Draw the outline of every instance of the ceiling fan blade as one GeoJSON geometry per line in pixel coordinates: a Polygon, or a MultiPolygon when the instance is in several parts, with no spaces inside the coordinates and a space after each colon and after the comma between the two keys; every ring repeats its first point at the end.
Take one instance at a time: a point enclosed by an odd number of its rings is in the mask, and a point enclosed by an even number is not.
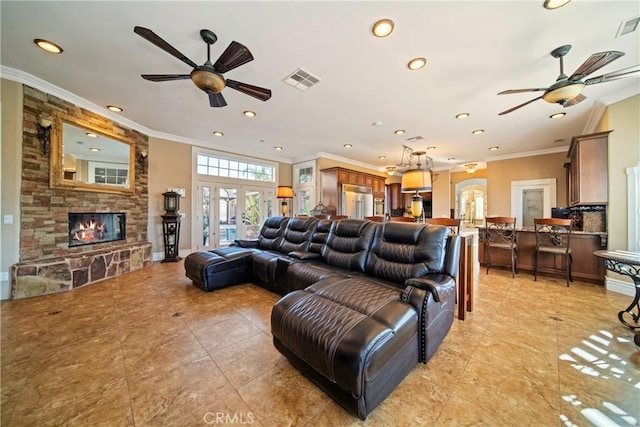
{"type": "Polygon", "coordinates": [[[238,67],[254,59],[247,47],[233,40],[227,48],[218,59],[214,65],[214,70],[221,74],[238,67]]]}
{"type": "Polygon", "coordinates": [[[542,96],[535,98],[519,105],[510,109],[504,111],[498,114],[500,115],[504,115],[514,111],[533,102],[542,98],[542,96]]]}
{"type": "Polygon", "coordinates": [[[574,81],[576,80],[580,80],[613,61],[623,56],[625,52],[615,51],[608,51],[604,52],[596,53],[590,56],[568,79],[574,81]]]}
{"type": "Polygon", "coordinates": [[[580,94],[575,97],[571,99],[566,101],[563,105],[564,108],[566,108],[577,104],[585,100],[587,97],[581,94],[580,94]]]}
{"type": "Polygon", "coordinates": [[[548,89],[546,88],[529,88],[527,89],[523,89],[507,90],[499,92],[498,95],[509,94],[519,93],[530,92],[544,91],[548,89]]]}
{"type": "Polygon", "coordinates": [[[636,77],[640,77],[640,65],[635,65],[599,76],[588,79],[584,81],[585,85],[591,85],[610,81],[619,79],[636,77]]]}
{"type": "Polygon", "coordinates": [[[150,81],[157,82],[188,79],[190,78],[190,74],[142,74],[141,76],[142,78],[150,81]]]}
{"type": "Polygon", "coordinates": [[[180,60],[194,68],[198,67],[195,63],[168,43],[152,31],[146,28],[137,26],[134,28],[134,32],[153,44],[180,60]]]}
{"type": "Polygon", "coordinates": [[[272,94],[271,90],[251,85],[233,80],[228,79],[226,82],[226,86],[263,101],[270,99],[272,94]]]}
{"type": "Polygon", "coordinates": [[[209,102],[211,107],[223,107],[227,105],[226,101],[221,93],[216,93],[211,90],[206,90],[209,96],[209,102]]]}

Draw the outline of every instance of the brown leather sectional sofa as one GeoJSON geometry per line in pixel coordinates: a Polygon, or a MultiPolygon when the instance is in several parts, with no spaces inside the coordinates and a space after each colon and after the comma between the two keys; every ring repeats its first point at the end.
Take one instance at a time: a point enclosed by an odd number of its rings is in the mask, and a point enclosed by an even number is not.
{"type": "Polygon", "coordinates": [[[236,246],[191,254],[185,260],[186,275],[199,287],[208,290],[250,280],[270,290],[285,294],[273,307],[271,322],[274,345],[291,363],[352,414],[364,420],[371,411],[389,395],[418,362],[426,363],[434,354],[451,327],[454,317],[456,279],[460,248],[459,238],[443,226],[394,222],[382,223],[351,219],[337,221],[296,218],[273,217],[267,219],[256,241],[236,241],[236,246]]]}

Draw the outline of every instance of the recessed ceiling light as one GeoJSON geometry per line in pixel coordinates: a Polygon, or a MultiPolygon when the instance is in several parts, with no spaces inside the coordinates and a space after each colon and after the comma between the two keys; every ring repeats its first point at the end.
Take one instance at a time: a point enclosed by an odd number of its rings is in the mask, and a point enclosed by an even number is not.
{"type": "Polygon", "coordinates": [[[428,149],[426,150],[433,150],[437,148],[434,146],[430,146],[426,148],[428,149]]]}
{"type": "Polygon", "coordinates": [[[394,28],[394,22],[389,19],[381,19],[376,22],[372,27],[372,31],[373,35],[380,38],[389,36],[393,32],[394,28]]]}
{"type": "Polygon", "coordinates": [[[59,54],[63,52],[63,49],[58,45],[50,41],[42,39],[34,39],[34,43],[40,48],[50,53],[59,54]]]}
{"type": "Polygon", "coordinates": [[[405,133],[405,130],[403,129],[399,129],[397,130],[396,130],[393,132],[397,135],[401,135],[405,133]]]}
{"type": "Polygon", "coordinates": [[[386,159],[386,156],[382,155],[377,157],[379,158],[377,159],[386,159]]]}
{"type": "Polygon", "coordinates": [[[255,117],[256,115],[256,113],[252,111],[246,110],[248,111],[244,111],[243,114],[248,117],[255,117]]]}
{"type": "Polygon", "coordinates": [[[460,113],[455,116],[456,119],[463,119],[468,118],[470,114],[468,113],[460,113]]]}
{"type": "Polygon", "coordinates": [[[344,144],[343,147],[346,148],[352,148],[352,144],[344,144]]]}
{"type": "Polygon", "coordinates": [[[422,57],[411,59],[407,65],[410,70],[418,70],[422,68],[426,65],[426,59],[422,57]]]}
{"type": "Polygon", "coordinates": [[[112,105],[108,105],[106,108],[111,111],[116,112],[121,112],[124,110],[120,107],[112,105]]]}
{"type": "Polygon", "coordinates": [[[549,116],[551,119],[555,119],[564,117],[567,114],[563,112],[559,112],[561,113],[556,113],[549,116]]]}
{"type": "Polygon", "coordinates": [[[499,147],[497,146],[492,146],[494,147],[490,147],[489,150],[491,151],[495,151],[499,149],[499,147]]]}
{"type": "Polygon", "coordinates": [[[484,133],[485,131],[482,129],[475,129],[477,130],[473,130],[472,133],[473,134],[475,135],[484,133]]]}
{"type": "Polygon", "coordinates": [[[547,9],[551,10],[559,8],[565,5],[571,1],[572,0],[545,0],[543,6],[547,9]]]}
{"type": "Polygon", "coordinates": [[[98,136],[97,134],[90,132],[86,132],[86,135],[89,137],[93,138],[97,138],[98,136]]]}
{"type": "Polygon", "coordinates": [[[283,149],[283,147],[279,146],[274,146],[274,149],[278,151],[284,150],[283,149]]]}
{"type": "Polygon", "coordinates": [[[101,151],[100,148],[95,147],[91,147],[90,150],[90,151],[95,152],[99,152],[101,151]]]}
{"type": "Polygon", "coordinates": [[[224,133],[220,131],[215,131],[214,130],[213,135],[216,136],[220,137],[224,135],[224,133]]]}
{"type": "Polygon", "coordinates": [[[455,157],[451,157],[446,160],[448,161],[454,161],[455,159],[455,157]]]}

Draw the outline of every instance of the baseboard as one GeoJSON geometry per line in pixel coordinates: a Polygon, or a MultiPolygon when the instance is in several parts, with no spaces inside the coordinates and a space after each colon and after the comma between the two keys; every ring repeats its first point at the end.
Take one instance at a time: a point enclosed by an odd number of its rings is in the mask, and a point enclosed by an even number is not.
{"type": "Polygon", "coordinates": [[[619,293],[630,296],[635,296],[635,285],[631,282],[623,281],[615,278],[605,277],[605,286],[607,290],[619,293]]]}
{"type": "MultiPolygon", "coordinates": [[[[163,260],[165,256],[164,252],[156,252],[152,253],[152,258],[153,262],[159,262],[163,260]]],[[[179,250],[179,256],[183,258],[193,252],[193,250],[191,249],[182,249],[184,250],[179,250]]]]}

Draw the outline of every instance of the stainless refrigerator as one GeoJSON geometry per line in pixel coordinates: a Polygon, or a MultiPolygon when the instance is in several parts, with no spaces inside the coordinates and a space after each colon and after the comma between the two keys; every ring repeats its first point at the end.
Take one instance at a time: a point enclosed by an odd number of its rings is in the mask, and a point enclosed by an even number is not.
{"type": "Polygon", "coordinates": [[[365,187],[345,184],[343,184],[342,199],[342,210],[341,214],[349,216],[349,218],[362,219],[366,216],[373,216],[374,212],[374,204],[373,189],[369,187],[365,187]]]}

